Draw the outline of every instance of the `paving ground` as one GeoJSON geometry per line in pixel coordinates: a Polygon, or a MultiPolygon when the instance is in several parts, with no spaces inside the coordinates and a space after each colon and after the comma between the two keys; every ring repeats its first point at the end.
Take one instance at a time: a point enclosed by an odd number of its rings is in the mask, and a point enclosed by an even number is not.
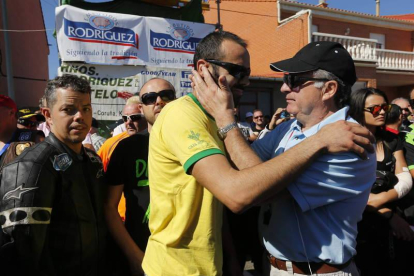
{"type": "Polygon", "coordinates": [[[254,271],[254,266],[252,262],[251,261],[247,261],[245,265],[243,275],[246,276],[261,276],[261,274],[257,273],[259,272],[254,271]]]}

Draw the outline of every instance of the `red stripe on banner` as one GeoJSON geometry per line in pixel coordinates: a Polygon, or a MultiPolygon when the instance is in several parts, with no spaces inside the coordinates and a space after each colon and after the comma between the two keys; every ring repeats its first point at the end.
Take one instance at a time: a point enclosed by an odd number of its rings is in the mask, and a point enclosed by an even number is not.
{"type": "Polygon", "coordinates": [[[112,56],[111,59],[115,59],[119,60],[124,59],[137,59],[137,57],[131,56],[112,56]]]}
{"type": "Polygon", "coordinates": [[[69,38],[70,40],[86,42],[95,43],[110,44],[114,45],[129,46],[135,47],[135,45],[133,44],[120,43],[114,42],[110,42],[99,40],[91,40],[85,39],[73,38],[69,38]]]}
{"type": "Polygon", "coordinates": [[[158,48],[154,48],[154,50],[162,51],[173,52],[178,52],[183,53],[194,54],[194,52],[190,51],[181,50],[169,49],[158,48]]]}

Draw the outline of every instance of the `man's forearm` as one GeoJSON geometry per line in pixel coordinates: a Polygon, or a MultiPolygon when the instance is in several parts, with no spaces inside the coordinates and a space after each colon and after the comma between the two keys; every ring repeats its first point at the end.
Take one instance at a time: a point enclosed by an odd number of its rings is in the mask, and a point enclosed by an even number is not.
{"type": "MultiPolygon", "coordinates": [[[[323,143],[317,138],[311,137],[281,155],[268,161],[239,171],[232,168],[222,155],[215,155],[202,159],[195,164],[191,172],[198,182],[208,189],[233,212],[237,213],[245,210],[251,206],[265,201],[274,196],[285,188],[302,173],[325,148],[323,143]],[[211,166],[212,162],[219,173],[215,174],[211,174],[211,166]]],[[[237,135],[237,131],[235,131],[234,135],[237,135]]],[[[252,151],[249,147],[247,150],[252,151]]]]}
{"type": "MultiPolygon", "coordinates": [[[[248,168],[242,171],[238,178],[239,183],[243,183],[248,175],[252,176],[251,182],[246,185],[236,185],[240,188],[240,193],[248,195],[247,202],[249,202],[249,206],[257,204],[270,199],[286,188],[293,181],[323,152],[324,148],[323,144],[315,137],[311,137],[280,155],[270,160],[252,168],[248,168]]],[[[249,150],[254,154],[253,150],[249,150]]]]}
{"type": "Polygon", "coordinates": [[[110,206],[105,206],[105,216],[107,223],[108,229],[115,241],[124,253],[130,263],[134,262],[138,259],[141,265],[144,256],[144,252],[138,247],[126,229],[124,225],[116,207],[110,206]]]}

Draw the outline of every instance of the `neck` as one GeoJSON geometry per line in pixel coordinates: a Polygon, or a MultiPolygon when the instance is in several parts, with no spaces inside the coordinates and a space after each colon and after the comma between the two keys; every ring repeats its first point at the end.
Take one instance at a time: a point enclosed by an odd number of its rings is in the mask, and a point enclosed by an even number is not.
{"type": "Polygon", "coordinates": [[[76,153],[76,154],[80,154],[82,150],[82,143],[72,144],[66,144],[66,143],[64,144],[76,153]]]}
{"type": "Polygon", "coordinates": [[[399,130],[399,128],[400,124],[396,123],[398,124],[391,124],[385,126],[391,129],[398,130],[399,130]]]}
{"type": "Polygon", "coordinates": [[[329,110],[328,108],[325,108],[319,112],[312,112],[311,114],[303,116],[298,116],[297,119],[301,124],[302,126],[302,132],[312,127],[317,124],[318,124],[325,119],[335,113],[338,109],[329,110]]]}
{"type": "Polygon", "coordinates": [[[263,130],[265,126],[261,126],[256,124],[256,129],[261,130],[263,130]]]}
{"type": "Polygon", "coordinates": [[[150,133],[152,128],[152,125],[149,123],[147,123],[147,127],[148,133],[150,133]]]}
{"type": "Polygon", "coordinates": [[[375,135],[377,128],[376,126],[365,126],[371,133],[375,135]]]}

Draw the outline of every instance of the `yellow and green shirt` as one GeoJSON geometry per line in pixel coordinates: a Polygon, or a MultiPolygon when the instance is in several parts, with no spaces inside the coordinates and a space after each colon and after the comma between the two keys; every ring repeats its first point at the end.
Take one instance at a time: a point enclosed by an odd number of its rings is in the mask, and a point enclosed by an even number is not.
{"type": "Polygon", "coordinates": [[[151,233],[146,250],[143,265],[145,273],[150,276],[177,275],[183,276],[196,275],[222,275],[222,214],[223,206],[210,192],[198,183],[194,177],[188,174],[189,168],[202,158],[215,154],[224,154],[224,145],[217,135],[217,127],[214,120],[202,107],[193,94],[189,94],[165,106],[151,130],[149,156],[149,168],[150,200],[151,210],[149,220],[149,226],[151,233]]]}

